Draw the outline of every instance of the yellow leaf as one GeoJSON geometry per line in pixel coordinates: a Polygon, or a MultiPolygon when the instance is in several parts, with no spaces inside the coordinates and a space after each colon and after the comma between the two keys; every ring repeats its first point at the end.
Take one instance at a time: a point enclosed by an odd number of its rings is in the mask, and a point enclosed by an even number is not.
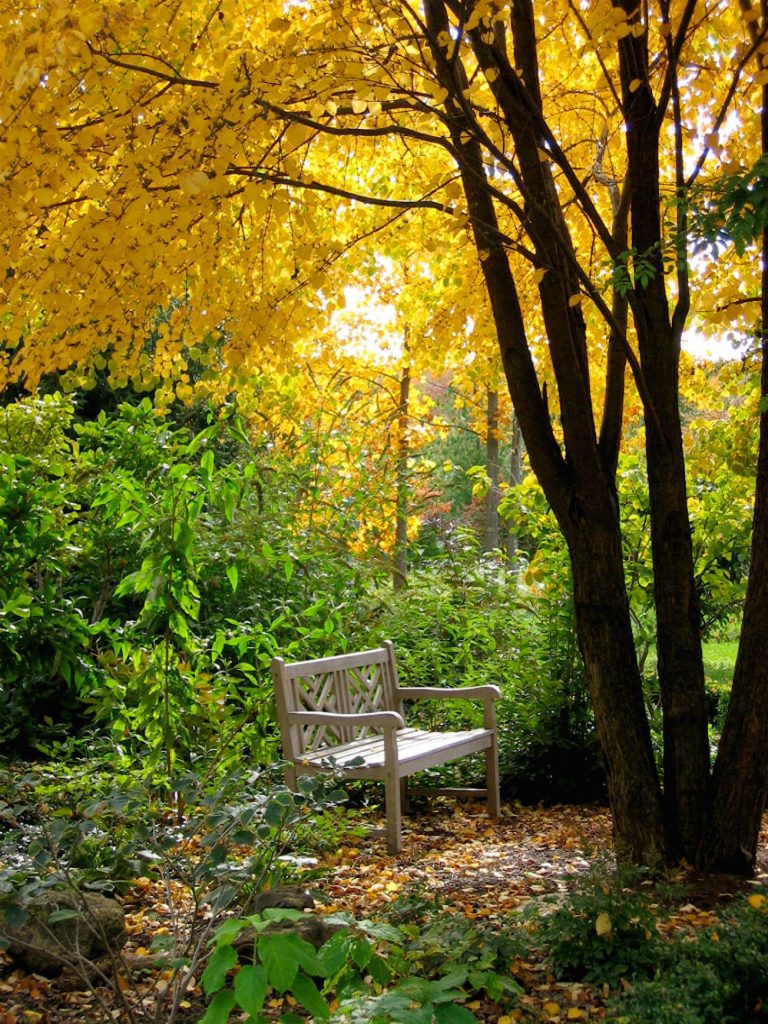
{"type": "Polygon", "coordinates": [[[765,895],[761,894],[751,894],[748,898],[748,902],[754,909],[759,909],[766,905],[768,901],[765,895]]]}
{"type": "Polygon", "coordinates": [[[541,283],[546,273],[546,268],[538,268],[533,275],[533,283],[537,284],[541,283]]]}
{"type": "Polygon", "coordinates": [[[485,76],[488,82],[491,83],[495,82],[499,78],[499,73],[498,69],[494,68],[488,68],[485,72],[485,76]]]}
{"type": "Polygon", "coordinates": [[[554,1015],[560,1013],[560,1005],[553,1001],[548,1001],[543,1004],[543,1010],[549,1015],[554,1015]]]}
{"type": "Polygon", "coordinates": [[[351,103],[351,107],[354,114],[362,114],[367,110],[368,106],[367,102],[359,98],[354,98],[351,103]]]}
{"type": "Polygon", "coordinates": [[[581,305],[581,297],[580,293],[576,293],[569,298],[568,303],[571,308],[581,305]]]}
{"type": "Polygon", "coordinates": [[[635,78],[629,84],[629,92],[633,93],[639,89],[642,84],[641,79],[635,78]]]}
{"type": "Polygon", "coordinates": [[[595,927],[597,935],[601,937],[611,937],[613,930],[612,922],[608,914],[601,912],[597,917],[595,927]]]}
{"type": "Polygon", "coordinates": [[[572,1007],[568,1009],[566,1016],[568,1020],[575,1020],[580,1019],[583,1015],[582,1010],[577,1007],[572,1007]]]}
{"type": "Polygon", "coordinates": [[[190,197],[194,197],[200,194],[207,188],[209,181],[207,174],[203,171],[199,170],[194,170],[180,176],[179,183],[181,190],[190,197]]]}

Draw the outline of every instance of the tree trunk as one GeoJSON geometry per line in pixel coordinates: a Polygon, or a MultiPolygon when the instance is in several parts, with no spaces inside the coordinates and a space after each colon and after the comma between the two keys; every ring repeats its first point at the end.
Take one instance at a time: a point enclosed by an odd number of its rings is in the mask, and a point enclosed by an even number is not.
{"type": "Polygon", "coordinates": [[[499,397],[497,391],[489,390],[487,394],[486,427],[486,473],[490,483],[485,502],[485,518],[483,542],[483,551],[488,552],[496,550],[500,547],[500,535],[498,510],[500,498],[499,480],[500,476],[499,455],[499,430],[498,413],[499,397]]]}
{"type": "Polygon", "coordinates": [[[479,29],[469,32],[481,66],[500,71],[493,83],[494,94],[512,135],[526,198],[526,226],[536,248],[536,259],[545,272],[538,285],[560,403],[560,418],[565,441],[565,458],[553,433],[546,395],[539,385],[527,339],[520,301],[487,183],[482,153],[460,98],[467,88],[467,77],[460,60],[447,60],[438,40],[451,38],[444,0],[424,0],[427,27],[440,83],[448,93],[445,105],[448,125],[461,174],[477,248],[485,254],[481,264],[494,319],[506,378],[532,467],[552,507],[568,544],[573,568],[576,624],[607,772],[618,857],[642,863],[659,865],[669,859],[659,787],[632,633],[624,576],[620,528],[613,476],[608,476],[598,446],[589,381],[585,321],[577,301],[580,285],[574,266],[575,256],[549,165],[541,159],[542,140],[536,114],[541,106],[535,36],[535,21],[531,0],[513,0],[511,15],[515,68],[520,68],[527,92],[525,96],[510,65],[499,63],[497,54],[479,29]]]}
{"type": "Polygon", "coordinates": [[[619,43],[622,98],[627,128],[628,181],[630,194],[634,271],[633,309],[645,389],[644,397],[654,590],[657,625],[658,674],[663,708],[664,734],[664,787],[667,823],[674,850],[694,861],[710,810],[710,757],[698,601],[696,592],[679,409],[679,369],[680,341],[670,319],[665,282],[659,177],[659,113],[651,86],[646,35],[641,8],[632,0],[620,0],[629,24],[640,32],[630,31],[619,43]]]}
{"type": "MultiPolygon", "coordinates": [[[[522,452],[523,441],[518,420],[516,415],[513,411],[512,424],[510,460],[510,487],[517,487],[522,481],[523,475],[522,452]]],[[[507,561],[512,568],[516,567],[518,560],[518,533],[513,527],[508,530],[505,544],[507,561]]]]}
{"type": "Polygon", "coordinates": [[[610,803],[614,824],[614,839],[617,859],[659,867],[668,861],[669,854],[664,824],[662,796],[655,765],[623,578],[621,539],[617,512],[613,521],[597,521],[591,515],[572,531],[568,541],[573,573],[575,613],[578,638],[593,706],[598,735],[606,767],[610,803]]]}
{"type": "Polygon", "coordinates": [[[407,568],[408,538],[407,534],[409,501],[409,440],[408,435],[411,374],[406,342],[404,353],[405,361],[400,379],[399,398],[397,416],[396,485],[395,529],[395,542],[391,560],[393,589],[399,592],[407,587],[407,568]]]}
{"type": "MultiPolygon", "coordinates": [[[[756,489],[750,566],[740,639],[728,712],[718,751],[713,778],[713,809],[711,826],[701,849],[699,860],[703,867],[750,874],[754,869],[761,823],[768,796],[768,410],[765,406],[768,402],[768,229],[764,229],[762,239],[761,316],[761,398],[756,489]]],[[[768,84],[762,87],[761,131],[763,156],[768,152],[768,84]]],[[[761,0],[762,24],[768,26],[768,0],[761,0]]]]}

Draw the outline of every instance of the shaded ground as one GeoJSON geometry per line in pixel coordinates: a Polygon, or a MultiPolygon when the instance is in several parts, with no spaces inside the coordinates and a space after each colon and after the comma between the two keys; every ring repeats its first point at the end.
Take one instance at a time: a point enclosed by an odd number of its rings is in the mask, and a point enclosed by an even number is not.
{"type": "MultiPolygon", "coordinates": [[[[358,917],[375,917],[400,896],[417,890],[447,909],[455,909],[471,919],[498,920],[547,894],[567,892],[591,866],[609,856],[611,831],[609,815],[603,808],[579,807],[532,808],[508,806],[501,821],[491,822],[478,809],[460,809],[443,802],[431,812],[405,819],[403,853],[396,857],[387,855],[383,837],[346,839],[335,854],[325,856],[321,876],[309,884],[327,910],[346,910],[358,917]]],[[[88,992],[73,976],[50,980],[16,970],[0,952],[0,1024],[65,1024],[70,1021],[125,1021],[107,987],[88,992]]],[[[556,983],[542,963],[515,961],[509,969],[527,991],[519,1006],[504,1019],[493,1005],[479,1001],[468,1005],[482,1021],[508,1024],[515,1020],[531,1021],[604,1020],[603,994],[585,985],[556,983]]],[[[173,928],[176,915],[184,904],[184,895],[142,879],[125,897],[129,942],[126,953],[145,955],[154,937],[173,928]]],[[[715,907],[750,884],[728,876],[702,878],[680,871],[675,880],[687,887],[669,927],[708,925],[715,907]]],[[[162,971],[144,971],[123,982],[136,1006],[150,1005],[163,981],[162,971]]],[[[189,1024],[200,1019],[204,1002],[199,988],[190,995],[180,1020],[189,1024]]],[[[758,883],[768,884],[768,819],[761,840],[758,883]]],[[[287,1007],[276,998],[268,1009],[274,1017],[287,1007]]]]}

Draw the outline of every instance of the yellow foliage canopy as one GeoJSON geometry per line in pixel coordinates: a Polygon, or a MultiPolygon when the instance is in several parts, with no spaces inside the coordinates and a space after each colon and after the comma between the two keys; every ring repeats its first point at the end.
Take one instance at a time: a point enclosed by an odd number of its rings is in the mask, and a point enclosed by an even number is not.
{"type": "MultiPolygon", "coordinates": [[[[182,4],[49,0],[2,4],[1,123],[3,332],[0,385],[19,379],[32,388],[46,372],[72,370],[71,383],[87,383],[101,369],[118,385],[128,380],[187,398],[195,385],[215,391],[274,365],[334,353],[334,310],[345,304],[345,286],[366,287],[389,276],[402,319],[418,326],[411,357],[422,367],[462,364],[461,346],[491,355],[494,340],[479,267],[488,253],[475,250],[447,123],[445,98],[420,12],[404,3],[340,0],[301,3],[187,0],[182,4]]],[[[610,224],[624,175],[625,145],[615,53],[617,40],[637,29],[607,0],[581,7],[557,0],[538,13],[543,104],[552,138],[542,137],[540,160],[552,165],[562,200],[573,203],[572,231],[584,276],[583,290],[570,298],[593,324],[593,389],[601,396],[607,329],[591,302],[610,282],[610,260],[574,184],[580,180],[597,213],[610,224]]],[[[689,71],[681,80],[683,158],[692,167],[706,148],[705,174],[746,164],[757,156],[754,113],[765,44],[755,48],[751,16],[724,4],[697,21],[685,42],[689,71]]],[[[495,0],[459,5],[455,26],[437,41],[449,58],[461,54],[469,73],[464,99],[475,123],[543,378],[551,378],[538,296],[548,271],[535,260],[509,140],[498,112],[498,67],[479,61],[467,43],[473,30],[491,42],[509,18],[508,6],[495,0]]],[[[695,307],[715,320],[754,285],[747,260],[740,274],[705,267],[712,289],[695,290],[695,307]]],[[[658,52],[652,89],[662,88],[668,40],[678,28],[683,4],[676,3],[668,20],[653,16],[647,27],[648,44],[658,52]]],[[[667,216],[673,222],[674,138],[668,136],[667,216]]]]}

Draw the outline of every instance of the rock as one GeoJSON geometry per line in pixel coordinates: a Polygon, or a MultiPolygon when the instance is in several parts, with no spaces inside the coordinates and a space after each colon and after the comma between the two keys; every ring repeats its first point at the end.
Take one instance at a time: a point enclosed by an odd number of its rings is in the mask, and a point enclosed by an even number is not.
{"type": "Polygon", "coordinates": [[[50,975],[58,973],[66,966],[85,960],[90,961],[112,950],[121,949],[127,940],[123,908],[114,900],[97,893],[90,893],[52,890],[34,898],[26,907],[27,921],[18,927],[7,927],[0,918],[0,935],[10,942],[7,951],[16,963],[29,972],[50,975]],[[49,917],[57,911],[72,911],[74,915],[51,922],[49,917]]]}
{"type": "Polygon", "coordinates": [[[312,910],[315,906],[315,901],[312,894],[298,886],[285,886],[274,889],[266,890],[255,897],[252,902],[253,911],[259,912],[269,908],[283,908],[299,910],[312,910]]]}

